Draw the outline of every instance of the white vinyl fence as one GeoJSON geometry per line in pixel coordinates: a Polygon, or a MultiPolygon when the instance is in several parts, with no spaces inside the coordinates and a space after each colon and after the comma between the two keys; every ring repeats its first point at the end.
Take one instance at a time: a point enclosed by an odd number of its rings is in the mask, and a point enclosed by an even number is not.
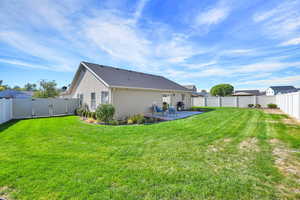
{"type": "Polygon", "coordinates": [[[12,100],[10,99],[0,99],[0,124],[8,121],[12,119],[12,100]]]}
{"type": "Polygon", "coordinates": [[[282,111],[290,115],[295,118],[300,120],[300,92],[294,92],[296,93],[292,93],[282,94],[276,95],[276,100],[277,104],[282,111]]]}
{"type": "Polygon", "coordinates": [[[74,114],[75,110],[79,107],[79,99],[54,99],[47,98],[49,99],[0,99],[0,124],[5,122],[11,119],[18,119],[29,118],[46,117],[57,116],[70,115],[74,114]]]}
{"type": "Polygon", "coordinates": [[[234,97],[193,97],[192,100],[192,106],[202,106],[207,107],[205,106],[212,107],[239,107],[244,108],[248,107],[249,104],[259,104],[263,107],[267,107],[268,104],[272,103],[276,103],[276,97],[274,96],[238,96],[234,97]]]}

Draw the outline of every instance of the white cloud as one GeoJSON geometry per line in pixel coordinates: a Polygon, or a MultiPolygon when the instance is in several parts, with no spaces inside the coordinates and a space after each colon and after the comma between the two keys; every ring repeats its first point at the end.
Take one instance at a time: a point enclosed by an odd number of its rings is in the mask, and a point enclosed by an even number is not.
{"type": "Polygon", "coordinates": [[[284,38],[292,36],[299,33],[300,25],[300,14],[299,10],[300,6],[300,1],[296,0],[286,0],[288,1],[283,1],[273,9],[267,11],[256,13],[255,13],[253,17],[253,21],[257,23],[261,23],[264,33],[274,38],[280,38],[284,37],[284,38]]]}
{"type": "Polygon", "coordinates": [[[296,38],[294,38],[289,40],[282,43],[281,42],[281,46],[297,45],[299,45],[300,43],[300,37],[296,38]]]}
{"type": "Polygon", "coordinates": [[[294,76],[278,77],[274,77],[270,79],[266,79],[251,81],[241,82],[240,85],[299,85],[300,83],[300,75],[296,75],[294,76]]]}
{"type": "Polygon", "coordinates": [[[252,49],[234,49],[232,50],[226,50],[221,53],[225,54],[236,55],[249,54],[254,52],[254,50],[252,49]]]}
{"type": "Polygon", "coordinates": [[[182,66],[187,67],[189,69],[202,69],[202,68],[214,65],[218,64],[217,63],[217,62],[216,60],[212,60],[212,61],[204,63],[196,63],[192,64],[186,63],[182,64],[182,66]]]}
{"type": "Polygon", "coordinates": [[[49,70],[62,71],[66,71],[64,70],[65,66],[56,67],[43,65],[34,64],[13,59],[12,60],[10,59],[4,59],[0,58],[0,62],[3,63],[5,63],[18,66],[19,67],[25,68],[38,69],[49,70]]]}
{"type": "Polygon", "coordinates": [[[134,22],[137,22],[140,18],[142,15],[142,13],[146,5],[149,1],[150,0],[139,0],[138,4],[137,5],[136,10],[134,14],[134,22]]]}
{"type": "Polygon", "coordinates": [[[234,71],[242,73],[257,72],[271,72],[278,71],[291,67],[300,67],[300,62],[261,62],[259,63],[250,64],[246,65],[243,65],[239,67],[236,67],[236,69],[234,71]]]}
{"type": "Polygon", "coordinates": [[[105,17],[105,15],[98,16],[97,18],[93,18],[86,20],[84,24],[82,24],[82,29],[84,33],[89,40],[97,45],[100,49],[109,54],[114,58],[129,62],[136,64],[139,64],[147,62],[147,57],[150,53],[149,48],[150,43],[136,27],[136,25],[127,20],[109,13],[105,17]]]}
{"type": "Polygon", "coordinates": [[[217,24],[221,22],[226,19],[229,14],[230,10],[228,7],[224,6],[219,6],[221,7],[216,7],[208,10],[199,14],[196,18],[196,20],[195,22],[197,26],[204,25],[212,25],[217,24]]]}

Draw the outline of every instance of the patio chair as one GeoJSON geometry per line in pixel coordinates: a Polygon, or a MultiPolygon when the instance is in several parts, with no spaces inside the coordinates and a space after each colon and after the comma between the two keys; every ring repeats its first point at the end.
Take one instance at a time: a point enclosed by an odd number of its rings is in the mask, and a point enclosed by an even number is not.
{"type": "Polygon", "coordinates": [[[157,114],[162,113],[160,114],[164,115],[164,111],[159,107],[157,106],[155,106],[153,107],[154,113],[159,113],[157,114]]]}
{"type": "Polygon", "coordinates": [[[177,114],[176,109],[173,107],[169,107],[168,110],[168,114],[172,115],[173,113],[176,117],[177,114]]]}

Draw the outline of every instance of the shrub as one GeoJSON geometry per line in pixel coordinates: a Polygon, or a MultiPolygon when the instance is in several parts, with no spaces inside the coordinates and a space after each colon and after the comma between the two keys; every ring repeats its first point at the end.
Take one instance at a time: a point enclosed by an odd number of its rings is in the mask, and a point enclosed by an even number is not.
{"type": "Polygon", "coordinates": [[[103,105],[99,105],[96,110],[96,115],[97,119],[106,123],[108,123],[110,120],[111,122],[115,113],[115,108],[110,104],[101,104],[103,105]]]}
{"type": "Polygon", "coordinates": [[[164,111],[168,110],[168,104],[165,102],[163,102],[162,110],[164,111]]]}
{"type": "Polygon", "coordinates": [[[256,108],[261,108],[261,105],[260,104],[256,104],[255,107],[256,108]]]}
{"type": "Polygon", "coordinates": [[[254,104],[248,104],[249,109],[250,108],[253,108],[254,106],[254,104]]]}
{"type": "Polygon", "coordinates": [[[96,120],[97,119],[96,114],[96,112],[91,112],[91,117],[96,120]]]}
{"type": "Polygon", "coordinates": [[[269,107],[267,108],[274,109],[278,108],[277,104],[275,104],[271,103],[267,105],[269,107]]]}
{"type": "Polygon", "coordinates": [[[109,122],[111,126],[112,125],[119,125],[119,122],[117,120],[113,120],[109,122]]]}
{"type": "Polygon", "coordinates": [[[128,118],[127,123],[130,124],[134,124],[138,123],[136,124],[141,124],[145,123],[145,117],[142,115],[140,114],[136,114],[138,115],[134,115],[128,118]]]}
{"type": "Polygon", "coordinates": [[[81,116],[83,111],[82,108],[77,108],[75,111],[75,115],[80,116],[81,116]]]}

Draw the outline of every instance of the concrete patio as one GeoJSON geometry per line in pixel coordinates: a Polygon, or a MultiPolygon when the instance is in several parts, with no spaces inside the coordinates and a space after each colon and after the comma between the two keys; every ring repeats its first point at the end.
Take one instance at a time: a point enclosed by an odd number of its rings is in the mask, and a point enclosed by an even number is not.
{"type": "Polygon", "coordinates": [[[149,117],[150,117],[165,121],[168,121],[173,120],[186,118],[194,115],[201,114],[204,112],[194,111],[179,111],[177,112],[175,113],[177,114],[171,114],[167,113],[161,114],[163,113],[149,113],[144,116],[149,117]]]}

